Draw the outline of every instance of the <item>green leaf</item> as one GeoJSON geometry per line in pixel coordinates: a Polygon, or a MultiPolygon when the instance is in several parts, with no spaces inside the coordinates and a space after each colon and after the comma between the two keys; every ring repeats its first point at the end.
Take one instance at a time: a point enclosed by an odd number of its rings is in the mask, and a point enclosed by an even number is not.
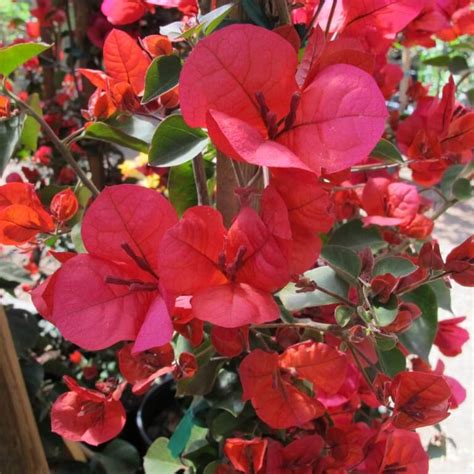
{"type": "Polygon", "coordinates": [[[383,352],[392,350],[397,345],[398,339],[396,335],[390,334],[376,333],[375,336],[375,340],[378,351],[379,350],[383,352]]]}
{"type": "MultiPolygon", "coordinates": [[[[290,311],[297,311],[305,308],[326,305],[341,302],[338,298],[327,294],[319,290],[308,292],[299,292],[294,283],[290,283],[278,293],[278,295],[286,309],[290,311]]],[[[305,272],[303,276],[307,279],[313,281],[319,286],[329,290],[333,293],[347,298],[348,284],[338,276],[334,270],[327,266],[324,266],[305,272]]]]}
{"type": "Polygon", "coordinates": [[[190,161],[170,169],[168,182],[169,198],[174,208],[175,208],[179,215],[182,215],[186,209],[195,205],[198,203],[192,164],[190,161]]]}
{"type": "Polygon", "coordinates": [[[361,260],[353,250],[341,246],[333,245],[327,245],[322,248],[321,256],[340,276],[350,282],[355,282],[360,273],[362,266],[361,260]]]}
{"type": "Polygon", "coordinates": [[[180,58],[174,55],[168,56],[161,56],[154,59],[148,68],[146,74],[144,95],[142,100],[142,104],[145,104],[155,99],[174,88],[179,83],[179,75],[182,69],[180,58]]]}
{"type": "Polygon", "coordinates": [[[135,116],[123,116],[106,121],[107,124],[118,129],[127,135],[133,137],[142,141],[149,145],[150,144],[154,133],[160,121],[149,117],[135,116]]]}
{"type": "Polygon", "coordinates": [[[203,365],[199,363],[199,368],[194,376],[190,378],[180,380],[177,384],[177,396],[192,395],[207,395],[212,390],[218,374],[225,362],[222,360],[210,360],[203,365]]]}
{"type": "Polygon", "coordinates": [[[17,44],[0,49],[0,75],[8,76],[16,69],[26,62],[50,48],[52,46],[45,43],[35,43],[30,42],[26,43],[17,44]]]}
{"type": "Polygon", "coordinates": [[[231,12],[235,5],[231,3],[222,6],[198,18],[201,25],[203,25],[202,30],[206,36],[212,33],[224,20],[231,12]]]}
{"type": "Polygon", "coordinates": [[[213,32],[226,18],[234,7],[234,4],[226,4],[202,16],[198,15],[198,19],[199,23],[195,26],[183,32],[180,25],[171,24],[166,26],[165,29],[160,28],[160,33],[169,35],[168,31],[171,31],[171,36],[175,38],[175,39],[180,38],[188,39],[202,32],[206,36],[213,32]]]}
{"type": "Polygon", "coordinates": [[[220,461],[214,461],[212,462],[206,466],[203,472],[203,474],[215,474],[215,472],[220,463],[218,462],[220,461]]]}
{"type": "Polygon", "coordinates": [[[241,4],[245,12],[252,21],[254,23],[259,26],[269,29],[271,29],[273,25],[264,13],[259,3],[253,0],[241,0],[241,4]]]}
{"type": "Polygon", "coordinates": [[[398,299],[396,295],[392,294],[388,302],[384,303],[379,302],[375,297],[373,303],[373,307],[377,321],[379,326],[384,327],[392,323],[395,319],[398,313],[398,299]]]}
{"type": "Polygon", "coordinates": [[[448,66],[449,71],[453,74],[458,74],[469,69],[469,66],[465,57],[463,56],[458,55],[451,58],[451,59],[448,66]]]}
{"type": "Polygon", "coordinates": [[[418,267],[408,259],[401,257],[386,257],[378,260],[376,262],[373,269],[373,276],[382,275],[389,273],[398,278],[406,276],[414,272],[418,267]]]}
{"type": "Polygon", "coordinates": [[[401,342],[413,353],[418,355],[425,360],[428,360],[429,354],[436,334],[438,323],[438,306],[436,296],[432,288],[428,285],[424,285],[403,296],[402,299],[408,302],[414,303],[421,309],[422,315],[414,321],[409,329],[400,336],[401,342]]]}
{"type": "MultiPolygon", "coordinates": [[[[21,136],[21,143],[29,150],[34,152],[37,148],[39,134],[41,129],[41,125],[31,116],[27,116],[24,122],[23,129],[21,136]]],[[[40,98],[38,93],[34,93],[29,97],[28,102],[29,105],[38,115],[43,116],[40,102],[40,98]]]]}
{"type": "Polygon", "coordinates": [[[452,188],[452,192],[455,198],[459,200],[466,200],[472,198],[472,189],[471,184],[469,179],[463,178],[459,178],[454,181],[452,188]]]}
{"type": "Polygon", "coordinates": [[[144,459],[144,469],[146,474],[174,474],[180,470],[184,470],[184,472],[189,473],[189,469],[181,463],[179,459],[174,459],[168,447],[168,438],[161,437],[156,439],[150,447],[147,452],[144,459]]]}
{"type": "Polygon", "coordinates": [[[336,245],[348,248],[357,251],[368,247],[375,251],[387,246],[387,244],[381,237],[379,231],[376,227],[363,227],[362,221],[358,220],[352,220],[337,228],[329,238],[328,245],[336,245]]]}
{"type": "Polygon", "coordinates": [[[402,352],[396,347],[388,351],[384,351],[378,350],[378,356],[380,365],[384,373],[391,377],[393,377],[400,372],[404,371],[406,368],[406,359],[402,352]]]}
{"type": "Polygon", "coordinates": [[[438,67],[447,67],[449,64],[451,59],[449,55],[439,55],[437,56],[432,57],[422,60],[423,64],[438,67]]]}
{"type": "Polygon", "coordinates": [[[131,444],[121,439],[115,439],[107,444],[105,448],[102,451],[95,454],[92,460],[92,468],[96,471],[102,473],[105,471],[106,474],[131,474],[135,473],[139,470],[141,463],[140,455],[135,447],[131,444]],[[96,469],[96,464],[100,464],[102,469],[96,469]]]}
{"type": "Polygon", "coordinates": [[[205,149],[208,143],[208,138],[206,133],[200,128],[189,128],[181,115],[171,115],[161,122],[156,130],[152,140],[149,156],[149,163],[154,166],[176,166],[191,160],[205,149]]]}
{"type": "Polygon", "coordinates": [[[474,106],[474,88],[470,88],[466,93],[467,96],[470,104],[472,106],[474,106]]]}
{"type": "Polygon", "coordinates": [[[398,148],[389,141],[385,139],[381,139],[377,144],[370,154],[370,156],[376,157],[381,159],[389,163],[399,163],[403,162],[403,158],[398,148]]]}
{"type": "Polygon", "coordinates": [[[348,306],[345,306],[341,305],[336,308],[335,313],[335,317],[336,321],[339,326],[344,327],[349,323],[355,313],[354,309],[348,306]]]}
{"type": "Polygon", "coordinates": [[[441,308],[453,313],[451,303],[451,290],[443,280],[444,279],[438,279],[428,284],[434,292],[436,296],[438,305],[441,308]]]}
{"type": "Polygon", "coordinates": [[[19,115],[16,115],[7,119],[0,119],[0,175],[3,173],[10,159],[13,155],[20,138],[22,125],[23,121],[23,117],[19,115]]]}
{"type": "Polygon", "coordinates": [[[89,125],[85,130],[82,135],[83,138],[93,139],[106,142],[111,143],[129,148],[143,153],[147,153],[149,148],[148,144],[141,140],[126,134],[119,129],[103,122],[96,122],[89,125]]]}

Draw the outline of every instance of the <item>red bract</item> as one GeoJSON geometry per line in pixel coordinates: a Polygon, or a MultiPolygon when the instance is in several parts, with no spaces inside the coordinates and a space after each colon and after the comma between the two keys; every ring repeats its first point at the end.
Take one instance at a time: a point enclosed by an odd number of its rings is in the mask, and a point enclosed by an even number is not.
{"type": "Polygon", "coordinates": [[[237,327],[252,323],[260,323],[277,319],[279,315],[279,310],[271,295],[288,281],[289,277],[287,256],[282,252],[278,242],[268,227],[253,209],[247,207],[243,208],[228,231],[224,227],[221,214],[209,207],[202,206],[188,209],[179,223],[167,232],[160,247],[160,260],[162,264],[161,280],[165,287],[174,294],[185,295],[194,295],[191,301],[194,316],[199,319],[212,322],[223,327],[237,327]]]}
{"type": "Polygon", "coordinates": [[[102,13],[106,16],[109,22],[115,25],[123,25],[133,23],[141,18],[148,10],[146,1],[141,0],[103,0],[101,8],[102,13]]]}
{"type": "Polygon", "coordinates": [[[441,101],[434,97],[424,97],[419,100],[416,111],[400,124],[397,131],[397,139],[401,150],[407,154],[410,159],[418,161],[410,165],[413,171],[413,179],[418,182],[427,186],[435,184],[440,180],[443,173],[449,165],[448,159],[457,159],[458,155],[465,153],[472,155],[471,150],[474,146],[474,113],[462,107],[455,107],[455,83],[451,77],[449,82],[445,85],[441,101]]]}
{"type": "Polygon", "coordinates": [[[267,446],[267,440],[256,438],[249,440],[234,438],[230,438],[225,441],[224,452],[232,464],[235,469],[246,474],[251,474],[258,473],[262,467],[267,446]]]}
{"type": "Polygon", "coordinates": [[[297,57],[291,45],[279,35],[251,25],[237,25],[225,28],[200,41],[188,59],[181,74],[180,87],[183,117],[191,127],[208,127],[211,138],[219,149],[230,158],[264,166],[307,169],[319,174],[322,168],[332,172],[346,168],[365,159],[382,134],[387,113],[382,96],[373,79],[365,72],[352,66],[339,64],[324,68],[303,91],[299,89],[295,80],[297,57]]]}
{"type": "Polygon", "coordinates": [[[391,395],[394,402],[394,409],[392,422],[395,427],[409,430],[438,423],[449,416],[449,400],[451,396],[451,391],[444,377],[432,373],[418,372],[401,372],[393,380],[391,388],[391,395]]]}
{"type": "Polygon", "coordinates": [[[133,385],[133,393],[138,394],[142,394],[147,391],[155,379],[173,371],[174,352],[170,343],[163,346],[151,349],[145,352],[135,353],[132,352],[133,344],[126,344],[117,354],[120,372],[126,381],[133,385]]]}
{"type": "Polygon", "coordinates": [[[114,392],[106,394],[99,391],[80,387],[74,379],[65,376],[64,381],[70,390],[59,397],[53,405],[51,412],[52,431],[71,441],[82,441],[92,445],[99,445],[117,436],[125,425],[126,415],[120,399],[122,387],[117,388],[114,392]]]}
{"type": "Polygon", "coordinates": [[[459,324],[464,321],[467,317],[458,317],[439,321],[436,336],[434,343],[444,355],[452,357],[459,355],[462,351],[462,347],[469,339],[469,334],[466,329],[459,327],[459,324]]]}
{"type": "Polygon", "coordinates": [[[79,208],[79,204],[77,199],[73,191],[69,188],[55,195],[52,200],[50,205],[50,209],[53,216],[60,222],[64,222],[70,220],[77,212],[79,208]]]}
{"type": "Polygon", "coordinates": [[[363,219],[364,224],[372,224],[386,226],[399,226],[401,233],[418,238],[423,238],[430,234],[433,227],[433,222],[418,212],[422,203],[415,186],[398,182],[392,182],[386,178],[370,178],[367,182],[362,193],[361,202],[363,209],[367,212],[368,216],[363,219]]]}
{"type": "MultiPolygon", "coordinates": [[[[321,240],[316,232],[326,233],[331,229],[334,223],[334,217],[330,208],[329,195],[311,174],[295,170],[289,170],[281,171],[275,170],[272,177],[271,184],[282,198],[288,210],[288,217],[291,230],[290,257],[290,274],[301,274],[313,265],[319,255],[321,247],[321,240]]],[[[267,190],[262,199],[262,213],[266,211],[266,206],[275,208],[274,204],[270,206],[271,191],[267,190]]]]}
{"type": "Polygon", "coordinates": [[[136,340],[134,350],[141,351],[167,343],[173,333],[168,307],[174,303],[160,290],[158,256],[158,246],[163,235],[178,219],[169,202],[156,192],[132,185],[120,185],[108,188],[99,196],[86,213],[82,226],[82,237],[89,254],[80,254],[67,261],[50,280],[48,291],[53,297],[48,299],[47,312],[65,337],[83,348],[96,350],[108,347],[121,340],[136,340]]]}
{"type": "Polygon", "coordinates": [[[474,286],[474,236],[471,236],[458,246],[451,250],[446,259],[446,270],[450,272],[450,277],[459,284],[463,286],[474,286]]]}
{"type": "Polygon", "coordinates": [[[146,72],[151,60],[132,37],[123,31],[114,29],[107,37],[104,46],[104,60],[105,70],[108,76],[116,82],[124,82],[130,84],[135,94],[138,95],[143,92],[146,72]]]}
{"type": "Polygon", "coordinates": [[[243,391],[243,399],[251,401],[259,417],[272,428],[286,428],[294,426],[301,426],[305,423],[324,414],[324,407],[318,400],[296,387],[292,382],[298,379],[312,382],[314,391],[321,390],[326,393],[331,394],[335,393],[343,383],[347,367],[347,361],[345,355],[325,344],[310,342],[290,346],[282,355],[265,352],[258,349],[250,353],[242,362],[239,370],[243,391]]]}
{"type": "Polygon", "coordinates": [[[217,352],[228,357],[235,357],[241,354],[242,351],[248,348],[248,339],[249,329],[247,325],[239,328],[225,328],[217,326],[213,326],[211,330],[211,341],[217,352]]]}
{"type": "Polygon", "coordinates": [[[418,434],[410,431],[397,429],[388,435],[385,446],[385,451],[382,464],[378,472],[383,473],[402,472],[408,474],[427,474],[429,466],[429,459],[427,454],[424,449],[418,434]]]}
{"type": "Polygon", "coordinates": [[[296,440],[290,443],[286,446],[282,446],[278,441],[272,441],[269,443],[264,472],[268,474],[312,474],[314,466],[317,462],[324,445],[324,441],[318,434],[313,434],[296,440]]]}
{"type": "Polygon", "coordinates": [[[45,211],[32,185],[24,183],[10,183],[0,187],[0,243],[6,245],[21,245],[30,241],[40,232],[46,233],[53,232],[55,228],[52,217],[45,211]]]}

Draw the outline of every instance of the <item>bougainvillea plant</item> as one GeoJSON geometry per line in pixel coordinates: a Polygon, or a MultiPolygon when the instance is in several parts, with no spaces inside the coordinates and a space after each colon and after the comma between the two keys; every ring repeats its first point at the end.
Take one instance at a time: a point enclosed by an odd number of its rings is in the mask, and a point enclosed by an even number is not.
{"type": "MultiPolygon", "coordinates": [[[[457,356],[470,335],[460,326],[465,316],[438,321],[438,308],[445,307],[451,282],[474,287],[474,237],[456,245],[444,259],[432,234],[437,218],[455,204],[470,197],[474,141],[474,113],[459,95],[460,80],[450,76],[437,92],[421,84],[393,60],[406,47],[435,45],[435,36],[448,42],[472,33],[473,13],[468,1],[378,0],[366,1],[245,2],[217,7],[184,0],[103,0],[101,9],[107,32],[103,45],[103,69],[80,67],[72,73],[79,92],[91,91],[82,111],[83,126],[70,128],[63,137],[9,79],[16,68],[49,48],[42,43],[20,43],[0,50],[4,92],[0,99],[0,129],[12,155],[15,149],[11,132],[36,119],[49,141],[35,152],[36,161],[47,163],[54,149],[77,175],[77,185],[43,193],[43,183],[30,184],[13,175],[0,189],[0,244],[52,254],[58,268],[30,291],[35,308],[66,338],[85,352],[113,349],[121,375],[86,387],[66,376],[67,391],[51,407],[52,430],[66,439],[98,446],[120,435],[126,418],[121,399],[126,390],[140,397],[170,379],[183,411],[171,437],[156,439],[143,462],[147,473],[271,474],[428,472],[428,456],[415,429],[441,423],[466,398],[463,386],[428,357],[434,343],[445,356],[457,356]],[[148,154],[149,168],[140,159],[120,163],[125,182],[97,183],[91,161],[81,159],[81,146],[93,139],[148,154]],[[162,8],[175,10],[179,20],[143,36],[137,26],[162,8]],[[139,185],[154,181],[153,190],[139,185]]],[[[39,22],[63,22],[60,9],[54,18],[39,15],[39,22]]]]}

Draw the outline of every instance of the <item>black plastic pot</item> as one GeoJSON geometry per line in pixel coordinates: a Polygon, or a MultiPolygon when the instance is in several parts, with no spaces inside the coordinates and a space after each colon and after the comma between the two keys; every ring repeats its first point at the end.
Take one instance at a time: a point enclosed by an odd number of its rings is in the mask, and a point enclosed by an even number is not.
{"type": "Polygon", "coordinates": [[[153,386],[143,399],[136,415],[136,424],[141,437],[147,447],[151,445],[155,439],[161,436],[170,437],[176,425],[182,417],[183,411],[182,406],[175,400],[175,383],[173,379],[168,379],[153,386]]]}

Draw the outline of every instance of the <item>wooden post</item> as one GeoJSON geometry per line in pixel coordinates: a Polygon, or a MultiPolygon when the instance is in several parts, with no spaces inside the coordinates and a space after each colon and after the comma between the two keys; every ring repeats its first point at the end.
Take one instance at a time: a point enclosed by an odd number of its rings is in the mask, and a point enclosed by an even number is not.
{"type": "Polygon", "coordinates": [[[45,455],[22,374],[13,343],[8,323],[3,307],[0,305],[0,474],[48,474],[49,470],[45,455]]]}

